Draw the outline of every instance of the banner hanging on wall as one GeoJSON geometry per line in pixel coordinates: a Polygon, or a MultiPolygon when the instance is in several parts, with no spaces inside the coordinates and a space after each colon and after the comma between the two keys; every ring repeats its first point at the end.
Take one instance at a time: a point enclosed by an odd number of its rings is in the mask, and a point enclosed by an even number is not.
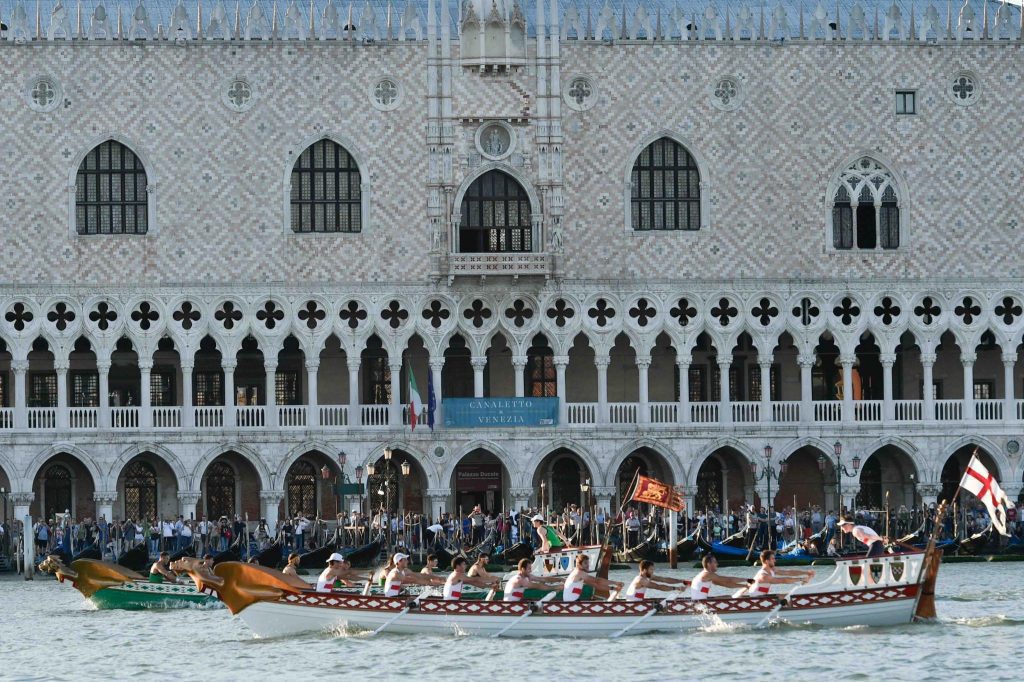
{"type": "Polygon", "coordinates": [[[445,426],[457,428],[493,428],[527,426],[555,426],[558,422],[559,398],[549,398],[515,397],[509,398],[489,397],[487,398],[447,398],[442,401],[445,426]]]}

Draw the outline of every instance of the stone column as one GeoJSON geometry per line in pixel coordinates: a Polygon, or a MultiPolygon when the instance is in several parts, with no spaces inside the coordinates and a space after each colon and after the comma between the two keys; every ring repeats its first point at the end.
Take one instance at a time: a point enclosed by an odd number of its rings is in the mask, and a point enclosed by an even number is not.
{"type": "Polygon", "coordinates": [[[881,353],[880,360],[883,370],[883,413],[882,417],[884,422],[892,422],[895,418],[895,410],[893,394],[893,374],[892,372],[896,357],[895,353],[881,353]]]}
{"type": "Polygon", "coordinates": [[[264,490],[259,492],[261,507],[261,517],[267,521],[268,528],[273,532],[276,527],[279,520],[279,508],[281,503],[285,498],[285,492],[282,490],[264,490]]]}
{"type": "Polygon", "coordinates": [[[812,369],[816,359],[813,353],[806,354],[802,353],[797,357],[800,370],[801,399],[800,412],[800,420],[804,423],[813,423],[815,418],[814,413],[812,384],[812,369]]]}
{"type": "Polygon", "coordinates": [[[691,362],[691,356],[688,352],[685,357],[679,358],[678,355],[676,364],[679,372],[679,393],[677,397],[678,408],[677,421],[682,424],[690,423],[691,419],[691,415],[689,399],[689,369],[691,362]]]}
{"type": "Polygon", "coordinates": [[[109,396],[109,372],[111,365],[111,361],[97,361],[98,381],[98,396],[97,425],[99,429],[106,429],[110,428],[109,396]]]}
{"type": "MultiPolygon", "coordinates": [[[[443,409],[442,382],[442,372],[445,360],[443,356],[439,357],[430,357],[429,364],[434,388],[436,405],[434,417],[435,421],[435,429],[442,425],[444,420],[443,409]]],[[[519,377],[517,385],[521,389],[522,383],[522,371],[519,371],[517,375],[519,377]]],[[[521,396],[521,393],[516,394],[521,396]]]]}
{"type": "Polygon", "coordinates": [[[926,422],[930,422],[935,420],[935,410],[933,388],[933,367],[938,355],[934,353],[920,353],[920,359],[922,366],[922,419],[926,422]]]}
{"type": "Polygon", "coordinates": [[[264,359],[265,377],[265,411],[266,409],[265,421],[266,427],[270,429],[276,429],[279,424],[279,417],[277,409],[276,392],[276,372],[278,364],[276,358],[267,358],[266,355],[264,359]]]}
{"type": "Polygon", "coordinates": [[[318,380],[319,358],[315,360],[306,360],[305,365],[307,377],[307,394],[306,398],[307,410],[307,427],[316,427],[320,425],[320,418],[318,402],[318,380]]]}
{"type": "Polygon", "coordinates": [[[193,491],[180,491],[177,493],[178,505],[178,509],[177,513],[182,516],[187,520],[197,518],[196,508],[201,496],[200,491],[193,491]]]}
{"type": "Polygon", "coordinates": [[[151,372],[153,365],[152,359],[141,359],[138,364],[140,372],[140,394],[139,417],[139,429],[145,429],[152,428],[152,408],[151,385],[151,372]]]}
{"type": "Polygon", "coordinates": [[[427,506],[425,512],[430,519],[437,520],[442,512],[450,510],[450,501],[453,491],[447,488],[428,488],[425,495],[425,499],[427,506]]]}
{"type": "MultiPolygon", "coordinates": [[[[24,522],[25,518],[30,512],[30,507],[35,498],[34,492],[29,491],[25,492],[10,492],[10,499],[13,506],[14,516],[14,520],[24,522]]],[[[32,534],[31,529],[28,529],[28,535],[31,540],[32,534]]]]}
{"type": "Polygon", "coordinates": [[[108,523],[114,519],[113,509],[118,497],[116,489],[113,491],[98,491],[94,492],[93,498],[96,505],[96,520],[105,519],[108,523]]]}
{"type": "Polygon", "coordinates": [[[225,429],[234,428],[236,424],[236,414],[234,376],[234,372],[238,363],[233,360],[222,360],[222,367],[224,375],[224,405],[223,424],[225,429]]]}
{"type": "Polygon", "coordinates": [[[976,354],[972,352],[961,352],[961,360],[963,368],[963,403],[962,408],[963,412],[962,416],[964,421],[975,421],[976,417],[973,387],[973,366],[976,359],[976,354]]]}
{"type": "Polygon", "coordinates": [[[28,427],[27,408],[27,394],[26,377],[29,364],[27,360],[14,360],[11,364],[14,375],[14,401],[15,409],[14,413],[15,427],[19,429],[25,429],[28,427]]]}
{"type": "MultiPolygon", "coordinates": [[[[611,514],[614,514],[616,510],[612,508],[616,492],[615,485],[611,486],[596,486],[592,487],[591,491],[593,498],[593,503],[596,508],[602,509],[611,514]]],[[[602,528],[602,533],[605,531],[602,528]]]]}
{"type": "Polygon", "coordinates": [[[193,402],[193,375],[194,365],[190,363],[181,364],[182,386],[182,399],[181,426],[185,429],[190,429],[194,427],[195,423],[195,414],[193,402]]]}
{"type": "Polygon", "coordinates": [[[724,424],[732,423],[731,401],[729,381],[729,376],[732,360],[731,353],[727,359],[720,357],[718,364],[719,370],[720,397],[719,402],[719,423],[724,424]]]}
{"type": "Polygon", "coordinates": [[[401,427],[403,423],[402,416],[401,389],[401,376],[402,362],[389,362],[391,394],[391,398],[388,423],[392,428],[401,427]]]}
{"type": "Polygon", "coordinates": [[[515,388],[515,397],[525,397],[525,369],[528,363],[528,356],[522,355],[512,355],[512,363],[514,372],[515,388]]]}
{"type": "Polygon", "coordinates": [[[512,498],[512,509],[517,511],[526,509],[530,507],[533,493],[533,489],[528,487],[514,487],[509,489],[509,493],[512,498]]]}
{"type": "Polygon", "coordinates": [[[56,374],[57,390],[57,406],[56,425],[59,430],[66,430],[69,425],[68,417],[69,413],[67,376],[68,370],[68,361],[64,359],[54,361],[54,369],[56,374]]]}
{"type": "Polygon", "coordinates": [[[921,497],[922,507],[926,508],[932,504],[937,504],[939,495],[941,491],[941,486],[933,483],[917,483],[917,494],[921,497]]]}
{"type": "Polygon", "coordinates": [[[853,366],[856,358],[852,355],[842,354],[840,360],[842,367],[843,393],[842,406],[842,421],[845,423],[851,423],[855,421],[853,398],[852,373],[853,366]]]}
{"type": "Polygon", "coordinates": [[[679,489],[684,501],[684,514],[691,516],[699,510],[695,510],[695,500],[697,493],[697,486],[681,486],[679,489]]]}
{"type": "Polygon", "coordinates": [[[639,424],[648,424],[650,420],[649,393],[649,368],[651,364],[651,357],[648,355],[636,356],[636,365],[638,370],[639,388],[639,400],[637,420],[639,424]]]}
{"type": "Polygon", "coordinates": [[[763,358],[759,357],[758,362],[760,373],[761,390],[760,403],[760,422],[769,422],[773,421],[771,398],[771,370],[773,362],[771,357],[763,358]]]}
{"type": "Polygon", "coordinates": [[[361,356],[347,356],[347,366],[349,377],[349,413],[348,418],[349,426],[357,426],[361,425],[361,409],[359,385],[359,375],[361,364],[361,356]]]}
{"type": "Polygon", "coordinates": [[[487,360],[486,356],[475,356],[470,359],[474,375],[474,397],[479,398],[484,397],[485,390],[484,383],[484,371],[487,365],[487,360]]]}
{"type": "Polygon", "coordinates": [[[1003,420],[1008,422],[1017,420],[1015,401],[1014,370],[1016,359],[1016,352],[1002,353],[1002,359],[1004,370],[1004,391],[1003,420]]]}
{"type": "Polygon", "coordinates": [[[606,354],[596,355],[594,360],[597,373],[597,396],[598,400],[596,420],[598,424],[606,424],[610,422],[610,417],[608,399],[608,381],[607,374],[610,363],[610,357],[606,354]]]}
{"type": "Polygon", "coordinates": [[[556,369],[556,388],[559,399],[559,425],[566,425],[568,422],[568,411],[566,399],[566,370],[569,360],[568,355],[557,355],[552,358],[556,369]]]}

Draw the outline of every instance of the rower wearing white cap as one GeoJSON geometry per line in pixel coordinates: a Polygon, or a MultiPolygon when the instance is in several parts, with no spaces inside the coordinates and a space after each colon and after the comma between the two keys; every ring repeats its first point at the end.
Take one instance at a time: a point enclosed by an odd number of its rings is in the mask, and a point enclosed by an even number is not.
{"type": "Polygon", "coordinates": [[[328,565],[319,576],[316,586],[316,592],[329,592],[339,586],[351,586],[353,582],[365,580],[365,574],[351,570],[351,565],[340,553],[333,553],[328,560],[328,565]]]}
{"type": "Polygon", "coordinates": [[[445,579],[439,576],[427,575],[411,572],[408,568],[409,555],[399,552],[393,556],[394,567],[387,574],[384,587],[384,593],[386,597],[395,597],[402,591],[403,585],[409,584],[430,585],[441,585],[445,584],[445,579]]]}
{"type": "Polygon", "coordinates": [[[851,533],[855,539],[868,547],[866,557],[873,557],[883,555],[885,551],[883,538],[876,533],[873,529],[867,526],[859,525],[855,524],[852,519],[846,518],[838,524],[840,531],[851,533]]]}

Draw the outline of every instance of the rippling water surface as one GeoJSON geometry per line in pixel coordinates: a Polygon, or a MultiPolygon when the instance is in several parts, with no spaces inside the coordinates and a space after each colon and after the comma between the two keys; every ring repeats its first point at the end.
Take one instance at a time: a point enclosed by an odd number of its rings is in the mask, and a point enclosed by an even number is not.
{"type": "MultiPolygon", "coordinates": [[[[68,584],[61,585],[44,575],[29,583],[9,574],[0,579],[0,679],[51,679],[84,680],[171,677],[192,680],[298,680],[348,677],[425,680],[524,679],[536,680],[738,679],[811,680],[830,679],[911,680],[974,677],[985,680],[1024,679],[1024,582],[1024,563],[944,565],[939,577],[939,623],[882,628],[830,629],[777,625],[761,630],[710,627],[704,631],[645,635],[614,640],[535,639],[497,640],[453,635],[426,637],[383,634],[376,638],[327,634],[275,639],[256,639],[246,627],[222,608],[139,612],[97,610],[68,584]]],[[[695,570],[666,571],[662,573],[691,577],[695,570]]],[[[729,568],[729,573],[746,576],[753,571],[729,568]]]]}

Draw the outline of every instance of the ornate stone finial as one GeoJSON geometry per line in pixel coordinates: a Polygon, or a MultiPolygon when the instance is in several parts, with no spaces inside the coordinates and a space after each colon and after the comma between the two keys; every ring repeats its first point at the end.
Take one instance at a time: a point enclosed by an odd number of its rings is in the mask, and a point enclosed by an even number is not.
{"type": "Polygon", "coordinates": [[[336,39],[342,38],[342,29],[337,8],[333,0],[328,0],[323,10],[321,20],[320,40],[325,40],[329,37],[336,39]]]}
{"type": "Polygon", "coordinates": [[[192,36],[191,21],[189,17],[183,0],[179,0],[172,11],[170,19],[168,32],[170,37],[175,40],[191,40],[192,36]]]}
{"type": "Polygon", "coordinates": [[[248,12],[243,36],[245,40],[257,39],[268,40],[272,37],[271,27],[259,0],[254,0],[248,12]]]}
{"type": "Polygon", "coordinates": [[[905,35],[901,11],[895,0],[893,0],[885,15],[882,34],[882,40],[886,41],[890,40],[893,30],[896,30],[898,40],[905,40],[905,35]]]}
{"type": "Polygon", "coordinates": [[[364,5],[360,18],[360,25],[358,29],[359,38],[363,40],[379,40],[380,38],[377,23],[377,17],[375,11],[368,1],[364,5]]]}
{"type": "Polygon", "coordinates": [[[776,5],[772,13],[769,31],[769,37],[774,40],[788,38],[790,35],[790,30],[788,16],[783,6],[780,1],[776,5]]]}
{"type": "Polygon", "coordinates": [[[416,12],[415,5],[410,1],[406,3],[405,10],[400,18],[400,27],[398,39],[401,41],[407,40],[409,30],[413,32],[414,37],[417,41],[422,40],[422,28],[416,12]]]}
{"type": "Polygon", "coordinates": [[[140,0],[132,12],[128,35],[128,40],[139,40],[144,38],[150,40],[155,39],[155,34],[149,18],[148,10],[142,0],[140,0]]]}
{"type": "Polygon", "coordinates": [[[58,0],[51,9],[50,21],[47,34],[48,40],[52,41],[56,39],[58,35],[66,40],[71,40],[73,37],[69,14],[64,5],[62,0],[58,0]]]}
{"type": "Polygon", "coordinates": [[[614,39],[615,16],[609,0],[605,0],[605,3],[599,14],[594,38],[602,40],[610,40],[614,39]]]}
{"type": "Polygon", "coordinates": [[[284,28],[280,36],[282,39],[287,40],[291,38],[302,40],[306,40],[306,26],[296,0],[291,0],[285,11],[284,22],[284,28]]]}
{"type": "Polygon", "coordinates": [[[221,39],[227,41],[231,39],[231,29],[229,16],[223,0],[217,0],[212,9],[209,23],[206,30],[207,37],[211,39],[221,39]]]}
{"type": "Polygon", "coordinates": [[[978,38],[978,33],[976,23],[976,16],[969,0],[965,0],[959,12],[956,33],[956,39],[959,41],[965,38],[978,38]],[[970,35],[966,35],[969,31],[970,35]]]}
{"type": "Polygon", "coordinates": [[[30,41],[32,37],[28,14],[24,4],[24,0],[19,0],[14,7],[8,27],[8,39],[17,42],[25,42],[30,41]]]}

